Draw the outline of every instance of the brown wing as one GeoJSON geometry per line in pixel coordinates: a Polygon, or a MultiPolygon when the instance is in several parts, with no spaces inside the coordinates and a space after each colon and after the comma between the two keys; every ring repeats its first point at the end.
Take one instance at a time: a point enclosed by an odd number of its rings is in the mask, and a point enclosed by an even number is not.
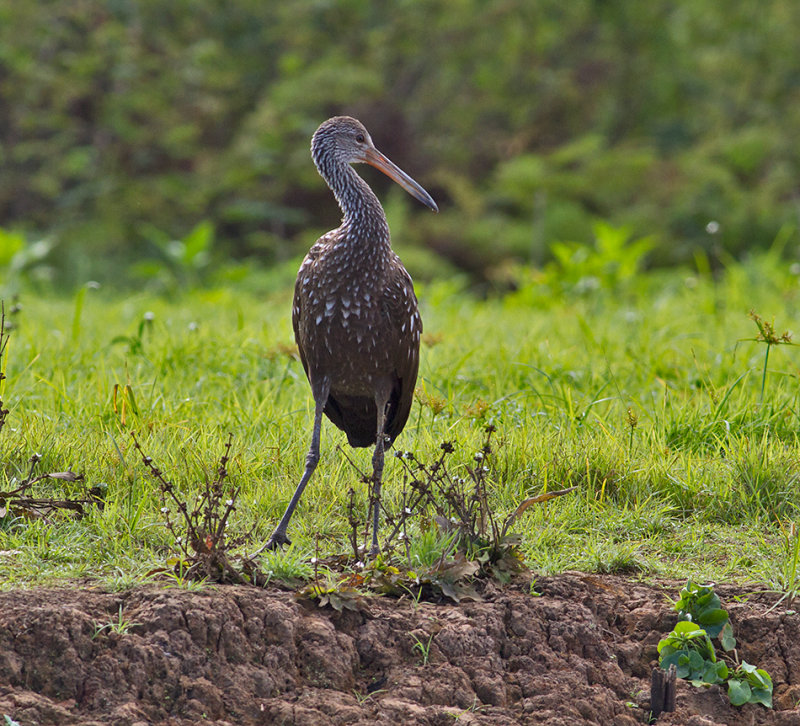
{"type": "Polygon", "coordinates": [[[319,239],[311,248],[301,264],[295,283],[292,310],[292,323],[295,340],[303,367],[307,377],[310,381],[308,357],[305,347],[306,343],[301,333],[301,323],[303,315],[307,313],[306,307],[308,303],[304,298],[304,287],[307,279],[313,276],[312,270],[330,234],[328,233],[319,239]]]}
{"type": "Polygon", "coordinates": [[[396,266],[392,266],[393,272],[383,300],[384,313],[396,336],[396,346],[391,359],[395,362],[393,388],[389,403],[387,414],[386,432],[390,445],[403,429],[408,419],[412,403],[418,373],[420,338],[422,331],[422,323],[411,278],[398,259],[396,266]]]}
{"type": "MultiPolygon", "coordinates": [[[[396,256],[396,264],[392,266],[381,300],[381,324],[387,335],[381,336],[384,346],[382,352],[386,357],[387,371],[392,383],[392,389],[387,408],[386,431],[389,446],[404,428],[409,416],[418,371],[420,338],[422,325],[411,279],[396,256]]],[[[330,392],[323,411],[335,425],[346,433],[350,446],[363,447],[374,445],[376,413],[374,399],[370,396],[351,396],[330,392]]],[[[307,323],[303,316],[312,314],[309,301],[305,299],[303,288],[304,275],[314,263],[325,240],[324,236],[310,251],[302,265],[295,284],[292,314],[293,329],[301,361],[307,376],[311,382],[309,354],[303,332],[307,323]]]]}

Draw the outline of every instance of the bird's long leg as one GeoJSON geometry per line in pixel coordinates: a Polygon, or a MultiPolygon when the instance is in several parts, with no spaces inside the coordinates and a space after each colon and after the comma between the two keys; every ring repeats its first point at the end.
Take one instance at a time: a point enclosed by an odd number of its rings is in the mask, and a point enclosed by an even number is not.
{"type": "Polygon", "coordinates": [[[306,486],[316,467],[320,457],[320,445],[321,427],[323,412],[330,389],[330,384],[326,379],[318,387],[311,384],[315,402],[315,414],[311,444],[307,454],[305,470],[280,522],[264,546],[254,553],[258,554],[265,549],[275,549],[285,544],[292,544],[286,533],[290,520],[306,486]]]}
{"type": "Polygon", "coordinates": [[[377,428],[376,443],[372,461],[373,467],[372,527],[372,543],[370,553],[373,557],[380,552],[378,540],[379,517],[382,477],[384,465],[386,412],[389,397],[388,393],[381,393],[376,394],[377,420],[377,428]]]}

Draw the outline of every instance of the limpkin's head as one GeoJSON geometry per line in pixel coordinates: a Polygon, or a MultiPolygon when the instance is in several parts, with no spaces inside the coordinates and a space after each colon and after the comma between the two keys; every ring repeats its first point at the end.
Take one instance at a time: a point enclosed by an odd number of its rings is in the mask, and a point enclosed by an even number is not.
{"type": "Polygon", "coordinates": [[[321,124],[312,137],[311,151],[313,160],[323,176],[330,185],[335,184],[336,170],[347,164],[358,163],[367,163],[383,172],[402,187],[410,194],[431,209],[438,212],[438,207],[426,190],[379,151],[376,148],[364,125],[356,119],[348,116],[337,116],[329,119],[321,124]]]}

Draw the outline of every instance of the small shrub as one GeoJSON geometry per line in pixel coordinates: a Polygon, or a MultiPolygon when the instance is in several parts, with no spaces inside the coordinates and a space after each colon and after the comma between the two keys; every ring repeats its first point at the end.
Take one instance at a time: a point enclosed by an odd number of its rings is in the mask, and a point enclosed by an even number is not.
{"type": "Polygon", "coordinates": [[[232,549],[243,544],[248,538],[249,534],[242,537],[230,539],[226,532],[230,517],[236,509],[238,490],[225,484],[232,440],[232,434],[228,439],[218,465],[216,478],[211,482],[206,478],[203,488],[190,507],[177,492],[174,485],[155,464],[152,458],[144,453],[135,435],[131,433],[134,446],[151,476],[158,483],[166,527],[172,535],[180,555],[167,561],[183,580],[208,580],[213,582],[252,583],[261,584],[265,578],[246,557],[242,559],[243,572],[237,571],[229,555],[232,549]],[[178,521],[172,520],[173,508],[178,512],[178,521]],[[180,530],[180,521],[185,529],[180,530]]]}

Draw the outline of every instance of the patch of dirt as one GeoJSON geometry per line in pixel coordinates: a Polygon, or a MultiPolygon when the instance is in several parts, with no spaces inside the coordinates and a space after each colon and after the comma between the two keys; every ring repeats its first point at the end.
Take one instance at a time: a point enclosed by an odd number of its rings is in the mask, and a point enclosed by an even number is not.
{"type": "MultiPolygon", "coordinates": [[[[119,594],[77,589],[55,589],[0,593],[0,721],[5,713],[24,726],[191,724],[393,725],[398,724],[511,726],[518,724],[627,726],[648,721],[650,672],[656,663],[656,643],[677,621],[667,597],[676,595],[682,582],[650,587],[618,577],[568,574],[537,580],[538,598],[514,586],[485,594],[485,603],[433,604],[366,597],[362,610],[338,612],[296,599],[292,593],[231,586],[192,592],[147,587],[119,594]],[[122,634],[102,625],[119,622],[122,606],[122,620],[134,623],[122,634]]],[[[775,596],[755,595],[737,602],[734,587],[716,588],[731,617],[741,657],[770,671],[775,685],[774,711],[755,705],[733,708],[720,688],[699,689],[679,680],[676,713],[662,715],[657,724],[691,726],[726,724],[800,726],[800,615],[784,609],[766,613],[775,596]]]]}

